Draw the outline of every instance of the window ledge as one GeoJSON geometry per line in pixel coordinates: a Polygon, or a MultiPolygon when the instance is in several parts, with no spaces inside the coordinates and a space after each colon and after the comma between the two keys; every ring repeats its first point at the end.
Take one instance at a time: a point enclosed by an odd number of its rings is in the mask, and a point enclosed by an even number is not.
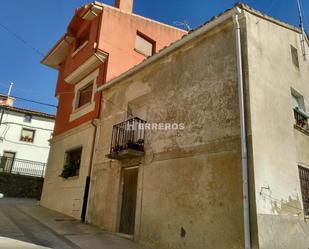
{"type": "Polygon", "coordinates": [[[153,55],[149,55],[149,56],[138,50],[139,49],[134,48],[134,51],[147,58],[152,56],[153,55]]]}
{"type": "Polygon", "coordinates": [[[72,54],[72,58],[73,57],[81,50],[88,44],[88,41],[85,41],[82,45],[77,48],[72,54]]]}
{"type": "Polygon", "coordinates": [[[79,118],[93,111],[94,111],[95,107],[95,101],[92,102],[83,106],[79,108],[74,110],[70,116],[69,122],[70,120],[70,122],[79,118]]]}
{"type": "Polygon", "coordinates": [[[299,131],[303,133],[308,136],[309,136],[309,130],[306,129],[298,125],[294,124],[294,128],[299,131]]]}
{"type": "Polygon", "coordinates": [[[78,180],[79,179],[79,175],[73,175],[75,176],[71,176],[67,178],[62,178],[64,177],[60,176],[63,180],[63,181],[74,180],[78,180]]]}
{"type": "Polygon", "coordinates": [[[72,113],[75,113],[81,111],[86,108],[92,104],[92,102],[90,102],[88,103],[83,105],[75,109],[74,109],[72,113]]]}

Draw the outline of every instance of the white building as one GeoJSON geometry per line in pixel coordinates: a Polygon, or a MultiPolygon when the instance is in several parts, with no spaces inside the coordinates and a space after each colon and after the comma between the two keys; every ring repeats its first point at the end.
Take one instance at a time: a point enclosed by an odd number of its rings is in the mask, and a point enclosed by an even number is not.
{"type": "Polygon", "coordinates": [[[0,95],[0,172],[2,171],[29,175],[44,176],[45,170],[45,164],[47,163],[49,151],[49,139],[51,138],[54,126],[54,122],[55,116],[46,113],[15,107],[13,106],[14,98],[8,98],[4,95],[0,95]]]}

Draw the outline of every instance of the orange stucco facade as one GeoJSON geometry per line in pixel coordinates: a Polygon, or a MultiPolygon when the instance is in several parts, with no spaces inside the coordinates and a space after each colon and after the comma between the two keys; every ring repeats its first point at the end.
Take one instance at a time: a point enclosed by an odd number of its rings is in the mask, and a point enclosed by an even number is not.
{"type": "MultiPolygon", "coordinates": [[[[76,84],[66,82],[66,78],[76,70],[92,56],[97,51],[103,52],[106,56],[105,60],[96,67],[93,71],[99,69],[99,74],[96,83],[97,87],[128,70],[145,59],[146,57],[135,50],[135,41],[137,32],[141,33],[155,42],[154,47],[155,53],[159,50],[182,37],[186,32],[176,28],[127,12],[121,10],[117,8],[94,2],[100,9],[95,18],[88,20],[83,17],[92,5],[86,5],[76,10],[75,14],[67,29],[67,33],[62,40],[67,43],[67,48],[64,53],[63,59],[59,65],[59,73],[56,92],[59,102],[55,123],[54,136],[61,134],[99,116],[100,110],[101,98],[100,93],[95,93],[94,99],[95,105],[93,110],[71,121],[70,116],[73,110],[76,84]],[[86,30],[89,30],[88,42],[76,51],[76,38],[82,35],[86,30]],[[66,37],[74,37],[69,41],[66,37]]],[[[54,56],[57,47],[57,43],[52,51],[45,58],[54,56]]]]}

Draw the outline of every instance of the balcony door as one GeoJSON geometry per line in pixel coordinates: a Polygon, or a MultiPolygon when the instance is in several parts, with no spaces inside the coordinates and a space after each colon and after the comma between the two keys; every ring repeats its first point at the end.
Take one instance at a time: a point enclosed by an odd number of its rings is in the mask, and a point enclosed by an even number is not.
{"type": "Polygon", "coordinates": [[[3,157],[1,158],[0,167],[0,171],[5,172],[6,172],[10,173],[12,170],[16,153],[14,152],[6,152],[6,150],[3,154],[3,157]]]}
{"type": "Polygon", "coordinates": [[[119,232],[125,234],[129,235],[133,235],[134,233],[135,219],[136,203],[137,189],[138,171],[138,167],[134,167],[132,168],[124,168],[123,171],[123,178],[122,201],[120,219],[120,223],[119,232]]]}

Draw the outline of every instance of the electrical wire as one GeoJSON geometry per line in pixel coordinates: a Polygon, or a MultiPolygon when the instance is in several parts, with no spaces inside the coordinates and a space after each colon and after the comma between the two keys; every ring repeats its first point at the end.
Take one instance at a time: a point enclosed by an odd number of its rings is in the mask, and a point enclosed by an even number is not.
{"type": "Polygon", "coordinates": [[[30,44],[20,36],[16,33],[12,31],[5,25],[1,23],[0,22],[0,27],[5,30],[5,31],[9,33],[22,43],[26,46],[32,50],[38,55],[40,55],[40,57],[44,57],[44,55],[41,51],[37,49],[33,46],[30,44]]]}
{"type": "Polygon", "coordinates": [[[24,101],[33,103],[41,105],[43,105],[51,107],[58,108],[58,106],[51,104],[38,101],[30,99],[23,98],[15,96],[10,96],[16,99],[24,101]]]}

